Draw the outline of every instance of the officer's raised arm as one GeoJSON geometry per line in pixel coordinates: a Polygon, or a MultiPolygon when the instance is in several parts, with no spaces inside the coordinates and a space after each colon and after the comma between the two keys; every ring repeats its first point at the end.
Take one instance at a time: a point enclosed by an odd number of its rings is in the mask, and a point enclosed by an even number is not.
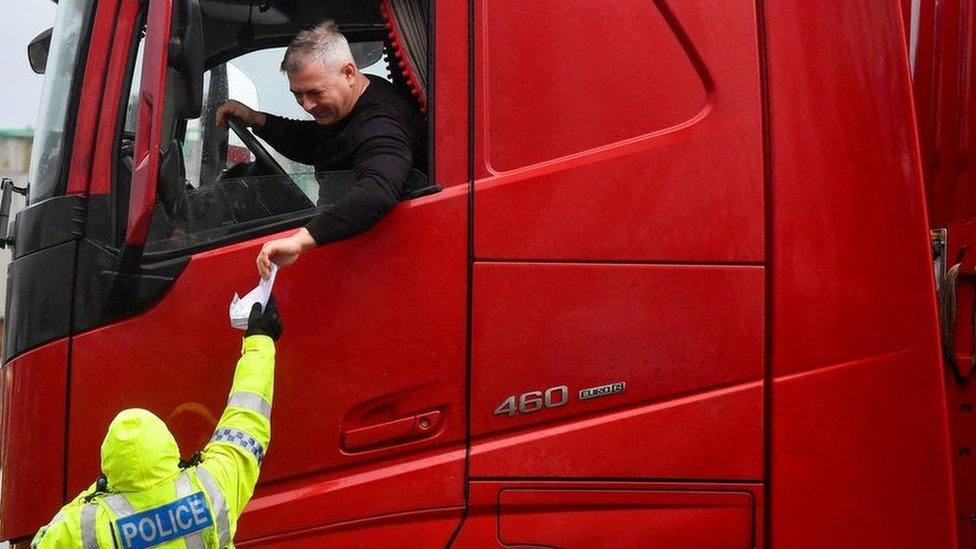
{"type": "Polygon", "coordinates": [[[211,506],[220,521],[227,520],[226,524],[217,524],[222,539],[233,539],[237,520],[254,491],[262,461],[270,443],[270,418],[273,396],[275,353],[275,341],[282,333],[282,326],[273,295],[264,311],[256,303],[250,314],[247,331],[243,342],[242,355],[237,364],[227,405],[217,425],[211,440],[203,450],[200,464],[197,468],[197,476],[211,496],[211,506]],[[221,507],[227,511],[222,518],[221,507]],[[214,488],[219,488],[219,493],[212,493],[214,488]]]}

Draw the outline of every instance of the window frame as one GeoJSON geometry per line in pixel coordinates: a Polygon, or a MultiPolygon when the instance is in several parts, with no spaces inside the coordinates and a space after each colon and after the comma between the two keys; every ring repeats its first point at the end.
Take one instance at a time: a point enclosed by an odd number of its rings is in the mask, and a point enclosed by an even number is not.
{"type": "MultiPolygon", "coordinates": [[[[309,209],[271,216],[235,224],[228,228],[229,233],[214,239],[166,250],[149,250],[149,240],[141,259],[141,265],[152,265],[218,248],[300,227],[312,219],[328,206],[318,206],[309,209]]],[[[132,30],[132,35],[118,109],[112,156],[112,241],[117,250],[121,250],[125,242],[125,229],[128,219],[128,200],[121,200],[120,163],[120,144],[124,133],[128,103],[135,78],[135,63],[144,34],[143,30],[148,9],[144,6],[140,8],[139,21],[132,30]]],[[[435,68],[433,61],[434,3],[429,1],[426,6],[430,13],[430,23],[427,30],[428,42],[428,70],[431,75],[428,93],[428,109],[425,117],[427,124],[427,177],[431,185],[435,185],[434,124],[435,107],[432,99],[435,68]]],[[[255,51],[286,47],[294,36],[283,36],[256,42],[251,49],[231,48],[213,54],[206,59],[205,70],[209,70],[218,65],[255,51]]],[[[383,27],[355,28],[343,33],[351,43],[374,41],[385,41],[387,32],[383,27]]],[[[186,121],[182,121],[174,136],[185,140],[186,121]]],[[[154,207],[159,207],[158,195],[154,207]]],[[[161,131],[160,127],[152,131],[161,131]]]]}
{"type": "MultiPolygon", "coordinates": [[[[134,26],[129,31],[130,35],[125,72],[123,76],[117,109],[116,126],[113,135],[111,166],[111,205],[112,219],[110,224],[111,228],[111,244],[116,250],[121,250],[125,243],[125,233],[127,224],[129,204],[127,192],[125,201],[121,199],[120,195],[122,191],[120,177],[121,143],[125,130],[133,81],[137,78],[135,67],[140,47],[145,37],[144,30],[148,14],[148,3],[143,3],[139,7],[134,26]]],[[[131,173],[126,191],[131,191],[131,173]]]]}

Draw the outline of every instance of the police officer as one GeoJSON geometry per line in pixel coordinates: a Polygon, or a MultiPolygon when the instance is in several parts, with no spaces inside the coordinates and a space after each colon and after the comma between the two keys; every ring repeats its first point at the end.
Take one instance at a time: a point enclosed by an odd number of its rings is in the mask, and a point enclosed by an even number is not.
{"type": "Polygon", "coordinates": [[[251,312],[227,405],[209,442],[190,464],[180,463],[180,453],[174,438],[162,420],[149,411],[135,408],[121,411],[111,423],[101,447],[101,476],[97,482],[61,509],[49,524],[38,532],[32,543],[34,548],[63,547],[140,549],[146,547],[231,548],[239,516],[253,493],[261,464],[270,441],[270,417],[274,375],[275,341],[283,330],[273,297],[264,310],[256,303],[251,312]]]}

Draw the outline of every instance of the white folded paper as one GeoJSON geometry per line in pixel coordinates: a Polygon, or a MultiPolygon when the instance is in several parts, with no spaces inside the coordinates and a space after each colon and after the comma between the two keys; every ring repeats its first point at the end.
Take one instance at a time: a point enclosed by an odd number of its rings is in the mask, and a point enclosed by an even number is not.
{"type": "Polygon", "coordinates": [[[239,297],[236,292],[229,306],[229,314],[231,326],[237,329],[246,330],[248,325],[248,318],[252,308],[255,303],[260,303],[263,311],[271,295],[276,275],[278,269],[277,264],[271,263],[270,275],[268,279],[260,279],[258,285],[243,297],[239,297]]]}

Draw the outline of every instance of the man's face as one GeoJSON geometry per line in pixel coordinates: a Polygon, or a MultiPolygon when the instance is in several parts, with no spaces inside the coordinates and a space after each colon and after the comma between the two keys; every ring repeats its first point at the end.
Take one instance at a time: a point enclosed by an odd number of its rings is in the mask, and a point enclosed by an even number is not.
{"type": "Polygon", "coordinates": [[[354,90],[355,78],[355,66],[348,62],[338,69],[329,69],[317,60],[311,60],[302,67],[288,72],[290,88],[300,106],[307,112],[313,116],[318,124],[325,125],[335,123],[349,114],[355,104],[357,97],[354,90]]]}

